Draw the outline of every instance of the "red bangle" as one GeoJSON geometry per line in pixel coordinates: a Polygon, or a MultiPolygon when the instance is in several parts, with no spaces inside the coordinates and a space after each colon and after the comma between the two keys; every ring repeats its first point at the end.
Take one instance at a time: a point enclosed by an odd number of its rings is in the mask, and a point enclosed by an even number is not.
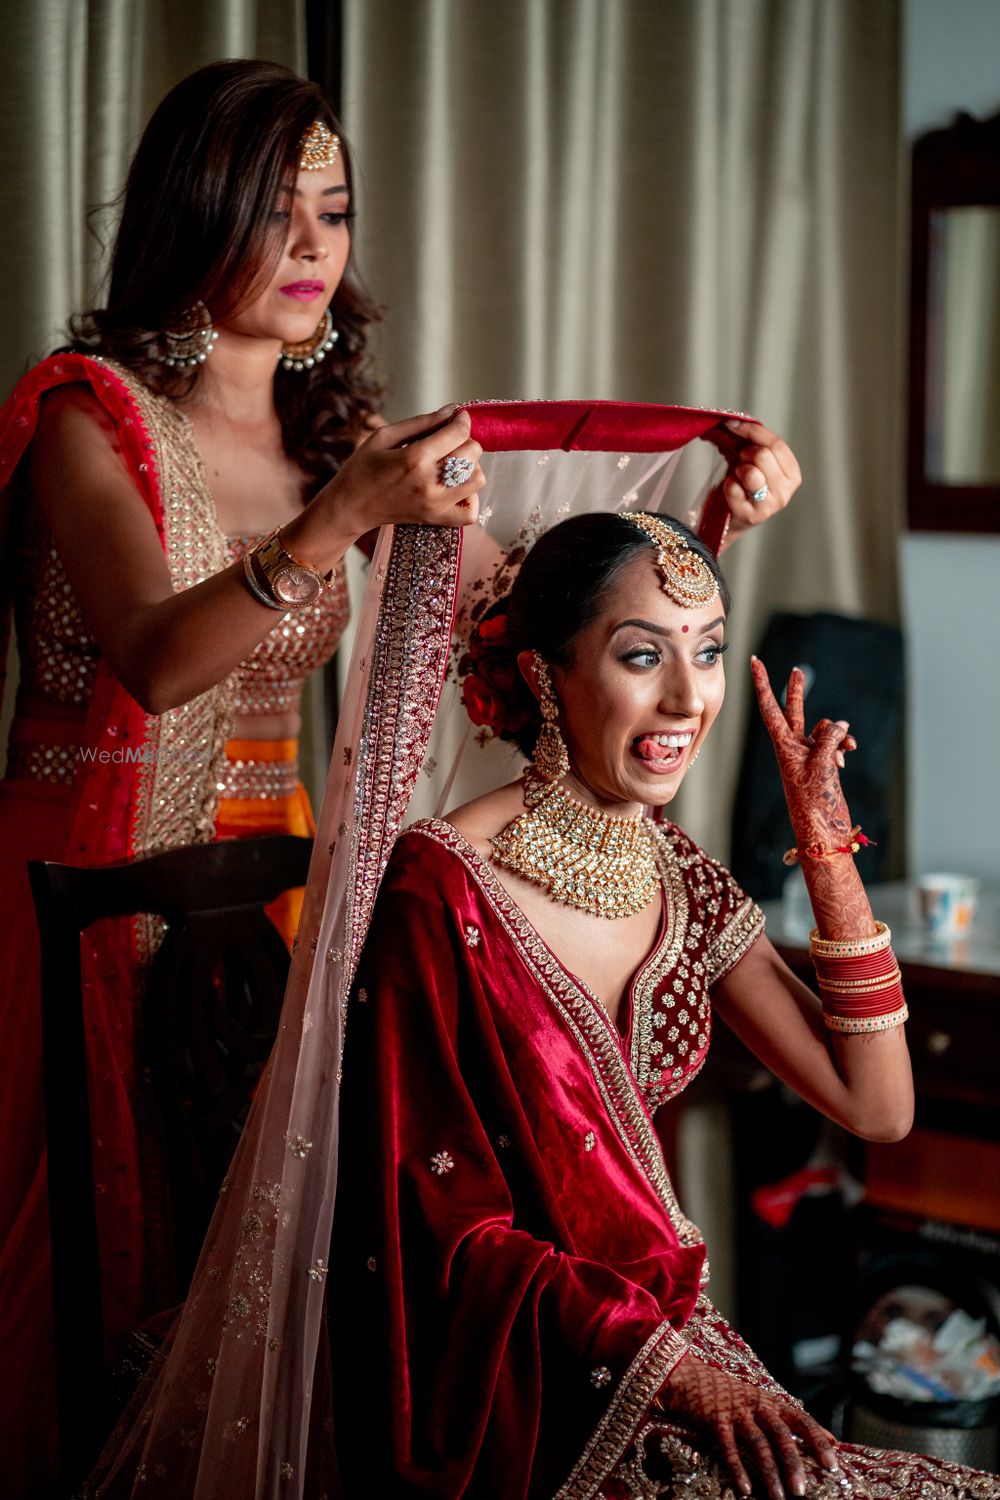
{"type": "Polygon", "coordinates": [[[783,855],[783,864],[791,866],[803,858],[807,858],[820,861],[843,854],[856,855],[862,847],[875,846],[862,832],[859,824],[851,829],[847,844],[828,848],[817,843],[800,847],[794,846],[783,855]]]}
{"type": "Polygon", "coordinates": [[[869,1033],[897,1026],[908,1018],[898,964],[888,941],[888,929],[883,929],[873,938],[860,940],[856,943],[811,941],[811,952],[822,1002],[825,1022],[829,1028],[844,1033],[869,1033]],[[875,951],[862,951],[874,942],[881,944],[875,951]]]}

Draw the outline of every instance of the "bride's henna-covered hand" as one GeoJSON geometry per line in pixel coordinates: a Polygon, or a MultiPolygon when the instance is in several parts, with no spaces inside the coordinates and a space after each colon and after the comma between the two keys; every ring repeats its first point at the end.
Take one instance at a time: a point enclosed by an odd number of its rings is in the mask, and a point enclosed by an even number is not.
{"type": "Polygon", "coordinates": [[[746,1463],[757,1473],[773,1500],[783,1500],[786,1489],[796,1496],[805,1494],[806,1472],[799,1444],[826,1469],[839,1469],[835,1452],[836,1440],[789,1397],[750,1385],[705,1363],[692,1350],[680,1362],[658,1394],[657,1404],[663,1411],[710,1434],[738,1491],[749,1496],[753,1487],[746,1463]]]}
{"type": "Polygon", "coordinates": [[[835,847],[844,844],[852,825],[838,775],[838,755],[843,762],[843,750],[853,748],[846,721],[820,720],[808,736],[804,724],[804,676],[800,667],[793,668],[788,680],[784,713],[774,696],[764,664],[756,656],[750,661],[760,713],[773,743],[797,844],[835,847]]]}
{"type": "MultiPolygon", "coordinates": [[[[798,667],[792,669],[787,686],[784,712],[774,697],[764,664],[754,656],[751,667],[760,712],[773,744],[786,798],[796,846],[802,850],[814,845],[824,850],[839,849],[849,844],[852,821],[838,775],[846,752],[857,748],[846,721],[820,720],[807,736],[804,721],[804,675],[798,667]]],[[[822,934],[826,936],[860,936],[875,930],[868,900],[850,854],[824,859],[802,858],[801,862],[822,934]]]]}

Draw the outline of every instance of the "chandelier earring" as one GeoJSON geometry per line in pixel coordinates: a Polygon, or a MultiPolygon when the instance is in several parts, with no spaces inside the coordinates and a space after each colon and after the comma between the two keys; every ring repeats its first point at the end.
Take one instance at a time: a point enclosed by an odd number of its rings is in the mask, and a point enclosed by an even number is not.
{"type": "Polygon", "coordinates": [[[199,300],[183,313],[176,327],[162,330],[163,351],[155,356],[161,362],[172,368],[193,368],[204,363],[213,350],[219,335],[212,323],[209,311],[205,304],[199,300]]]}
{"type": "Polygon", "coordinates": [[[558,704],[547,663],[536,651],[533,656],[542,720],[542,724],[535,747],[533,762],[533,770],[537,777],[547,783],[553,783],[561,779],[570,769],[567,749],[561,734],[558,721],[558,704]]]}
{"type": "Polygon", "coordinates": [[[318,363],[324,360],[327,354],[333,349],[339,338],[339,331],[334,328],[330,311],[327,307],[315,332],[309,339],[297,344],[287,344],[282,346],[278,357],[283,369],[298,371],[311,369],[318,363]]]}

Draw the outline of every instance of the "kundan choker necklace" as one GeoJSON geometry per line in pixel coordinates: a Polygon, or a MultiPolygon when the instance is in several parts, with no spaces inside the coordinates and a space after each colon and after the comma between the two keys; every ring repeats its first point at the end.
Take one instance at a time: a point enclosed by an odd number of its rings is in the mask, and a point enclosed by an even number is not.
{"type": "Polygon", "coordinates": [[[491,839],[493,862],[542,888],[553,900],[602,917],[614,919],[630,917],[645,909],[660,887],[653,836],[644,816],[629,818],[606,814],[576,799],[558,782],[544,780],[530,766],[524,776],[526,810],[491,839]]]}

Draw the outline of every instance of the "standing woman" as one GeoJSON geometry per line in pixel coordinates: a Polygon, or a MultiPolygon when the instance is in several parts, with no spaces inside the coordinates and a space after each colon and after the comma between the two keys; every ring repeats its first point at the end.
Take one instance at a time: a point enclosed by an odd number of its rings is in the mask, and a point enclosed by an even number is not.
{"type": "MultiPolygon", "coordinates": [[[[302,679],[333,655],[349,613],[341,559],[370,528],[398,521],[459,525],[475,519],[481,476],[466,414],[444,411],[388,426],[379,425],[380,389],[365,372],[366,329],[375,314],[351,267],[352,168],[337,122],[318,87],[271,63],[232,61],[208,66],[176,86],[152,117],[129,172],[106,304],[75,319],[73,348],[43,361],[22,380],[0,415],[0,471],[9,591],[22,669],[0,806],[8,856],[0,876],[0,1345],[5,1496],[48,1494],[53,1452],[49,1261],[40,1052],[38,942],[25,866],[30,858],[96,865],[219,837],[313,828],[295,763],[302,679]]],[[[99,925],[82,952],[106,1334],[110,1347],[149,1310],[156,1281],[155,1244],[146,1242],[134,1102],[133,1015],[136,977],[153,944],[140,920],[99,925]]],[[[290,933],[295,911],[275,914],[290,933]]]]}

